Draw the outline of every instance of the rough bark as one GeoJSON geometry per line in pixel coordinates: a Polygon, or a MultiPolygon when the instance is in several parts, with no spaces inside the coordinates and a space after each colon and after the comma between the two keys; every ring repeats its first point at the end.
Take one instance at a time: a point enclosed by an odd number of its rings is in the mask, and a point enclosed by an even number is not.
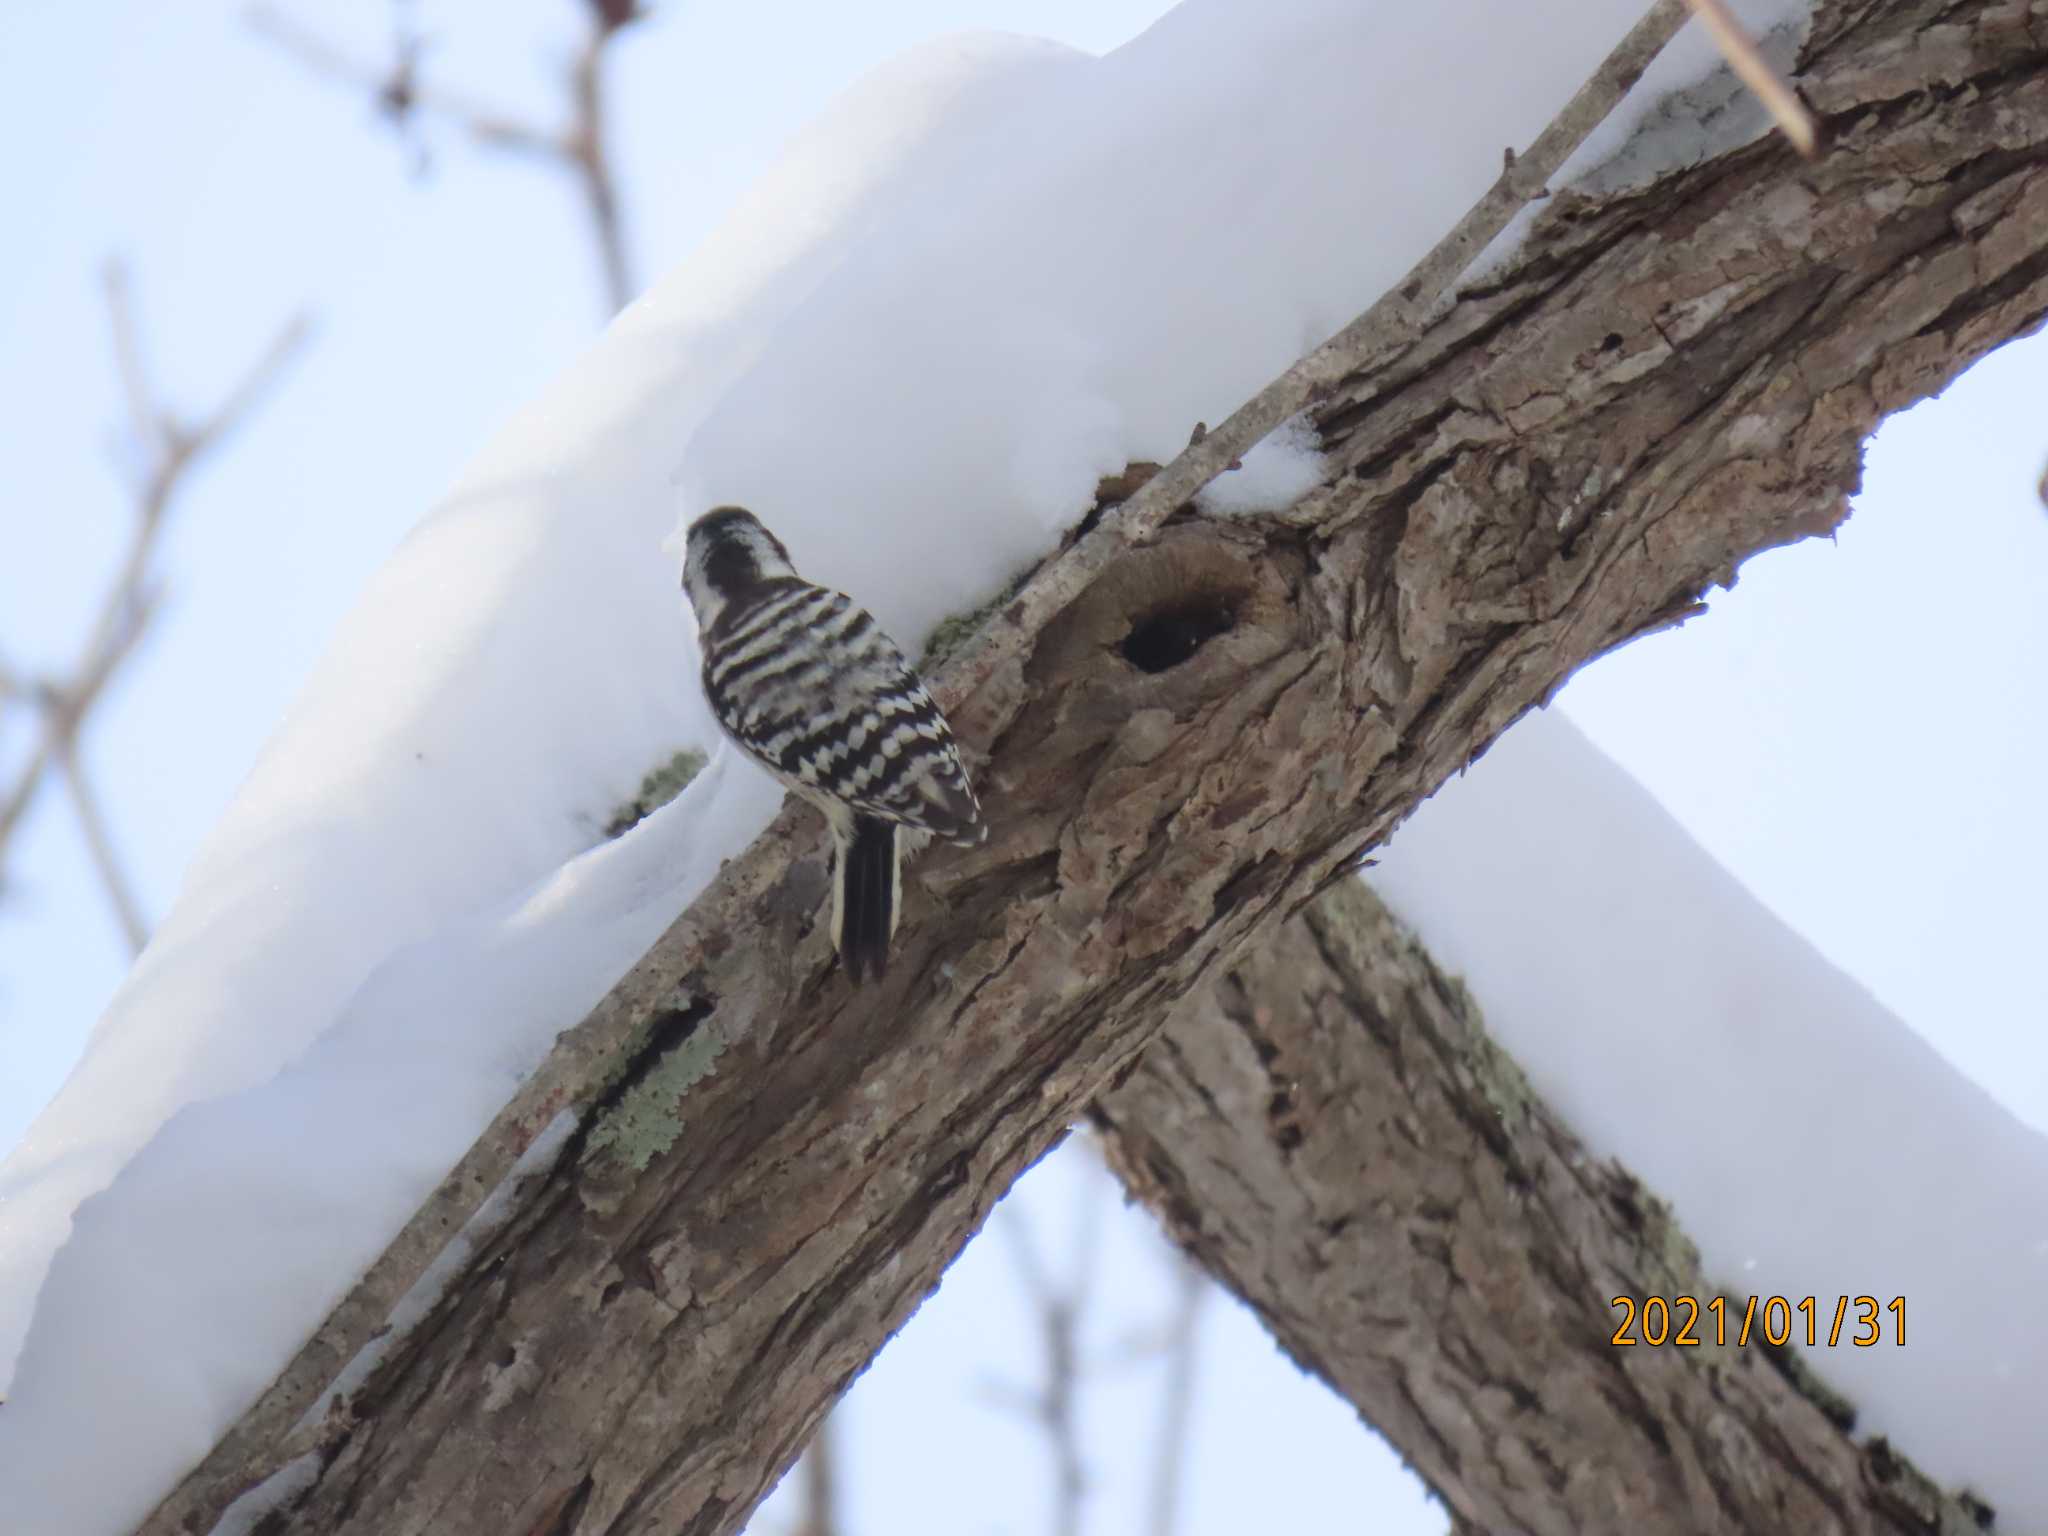
{"type": "Polygon", "coordinates": [[[1362,884],[1348,880],[1309,907],[1180,1013],[1093,1114],[1111,1163],[1186,1249],[1259,1312],[1284,1348],[1379,1427],[1470,1530],[1544,1536],[1975,1533],[1988,1512],[1972,1499],[1942,1495],[1879,1439],[1858,1446],[1845,1407],[1762,1343],[1717,1345],[1704,1319],[1699,1347],[1614,1346],[1615,1295],[1711,1298],[1697,1255],[1666,1208],[1622,1167],[1592,1160],[1488,1038],[1469,993],[1438,970],[1362,884]]]}
{"type": "MultiPolygon", "coordinates": [[[[1004,1188],[1134,1059],[1177,1003],[1289,912],[1589,656],[1678,617],[1751,551],[1835,526],[1868,429],[2048,311],[2048,74],[2027,4],[1824,4],[1800,83],[1836,138],[1817,166],[1765,142],[1601,203],[1559,198],[1529,254],[1423,334],[1323,392],[1313,414],[1329,450],[1329,483],[1285,517],[1224,522],[1189,513],[1112,559],[955,713],[995,823],[983,849],[933,851],[916,868],[888,984],[855,993],[826,961],[823,847],[813,820],[787,813],[564,1043],[572,1057],[636,1029],[610,1091],[512,1203],[509,1223],[459,1270],[445,1297],[306,1442],[319,1458],[277,1526],[303,1532],[732,1532],[789,1462],[826,1407],[922,1298],[1004,1188]]],[[[528,1139],[563,1105],[520,1108],[528,1139]]],[[[262,1461],[211,1465],[212,1487],[262,1461]]],[[[153,1529],[207,1528],[168,1508],[153,1529]]]]}

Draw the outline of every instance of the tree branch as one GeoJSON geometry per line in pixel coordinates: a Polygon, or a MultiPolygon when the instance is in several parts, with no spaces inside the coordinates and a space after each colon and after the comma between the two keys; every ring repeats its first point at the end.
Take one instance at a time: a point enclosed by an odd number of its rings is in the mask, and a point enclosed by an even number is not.
{"type": "Polygon", "coordinates": [[[1439,970],[1360,882],[1349,880],[1313,904],[1173,1022],[1093,1115],[1112,1163],[1185,1248],[1258,1312],[1284,1348],[1386,1434],[1468,1529],[1546,1536],[1749,1536],[1754,1533],[1974,1533],[1981,1506],[1942,1494],[1880,1440],[1858,1448],[1836,1400],[1810,1386],[1795,1357],[1717,1342],[1703,1313],[1699,1348],[1615,1348],[1612,1295],[1713,1298],[1696,1253],[1664,1206],[1619,1165],[1592,1160],[1489,1039],[1469,993],[1439,970]]]}
{"type": "Polygon", "coordinates": [[[940,701],[950,712],[971,695],[985,694],[999,677],[1006,692],[1016,686],[1010,674],[1052,615],[1066,607],[1123,552],[1150,539],[1168,519],[1284,422],[1330,396],[1339,384],[1368,374],[1411,343],[1449,299],[1451,286],[1532,200],[1545,194],[1549,180],[1622,99],[1686,20],[1682,0],[1658,0],[1525,153],[1508,156],[1503,172],[1486,194],[1404,277],[1350,324],[1286,371],[1215,429],[1198,431],[1187,448],[1056,560],[1047,561],[974,639],[940,682],[940,701]]]}
{"type": "Polygon", "coordinates": [[[833,972],[817,921],[825,857],[811,814],[790,809],[718,879],[529,1083],[264,1398],[144,1529],[204,1529],[225,1498],[271,1468],[276,1443],[540,1130],[599,1083],[668,1085],[676,1119],[659,1135],[622,1145],[600,1102],[562,1154],[512,1198],[513,1218],[345,1404],[334,1405],[291,1519],[300,1532],[525,1531],[546,1510],[574,1507],[580,1530],[733,1532],[848,1381],[920,1300],[999,1195],[1139,1053],[1175,1004],[1309,897],[1341,853],[1372,842],[1587,658],[1687,613],[1750,552],[1837,524],[1867,430],[2048,310],[2048,65],[2013,3],[1822,4],[1801,80],[1837,151],[1809,166],[1767,141],[1604,201],[1559,195],[1523,256],[1404,344],[1390,343],[1317,393],[1311,418],[1326,450],[1327,481],[1286,516],[1220,521],[1184,505],[1203,471],[1185,470],[1152,539],[1103,551],[1079,578],[1058,575],[1086,538],[990,623],[990,636],[942,679],[998,813],[989,845],[931,852],[916,869],[888,983],[855,993],[833,972]],[[1212,636],[1179,663],[1148,672],[1132,637],[1194,625],[1212,636]],[[507,1351],[536,1365],[509,1396],[482,1376],[507,1351]]]}

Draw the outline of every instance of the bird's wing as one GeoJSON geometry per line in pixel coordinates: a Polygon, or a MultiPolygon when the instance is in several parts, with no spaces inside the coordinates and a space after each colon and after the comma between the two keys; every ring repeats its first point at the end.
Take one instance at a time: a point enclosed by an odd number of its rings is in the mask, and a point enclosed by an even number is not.
{"type": "Polygon", "coordinates": [[[905,665],[901,674],[901,691],[889,695],[904,705],[890,716],[868,715],[880,726],[864,765],[868,781],[854,783],[846,797],[855,807],[957,842],[978,842],[982,834],[979,808],[949,726],[920,680],[905,665]]]}
{"type": "Polygon", "coordinates": [[[707,692],[723,727],[750,754],[808,796],[965,843],[980,840],[979,809],[948,725],[917,674],[874,620],[842,594],[821,591],[821,598],[790,609],[790,634],[759,637],[732,666],[713,658],[706,667],[707,692]]]}

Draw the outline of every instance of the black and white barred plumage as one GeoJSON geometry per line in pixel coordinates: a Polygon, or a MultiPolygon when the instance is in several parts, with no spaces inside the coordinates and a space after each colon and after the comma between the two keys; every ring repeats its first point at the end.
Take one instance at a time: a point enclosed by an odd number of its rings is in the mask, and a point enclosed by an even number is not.
{"type": "Polygon", "coordinates": [[[810,584],[797,575],[784,546],[750,512],[727,505],[699,517],[688,530],[683,585],[698,619],[705,694],[721,727],[740,747],[826,815],[836,840],[833,935],[853,979],[883,974],[900,904],[900,827],[971,845],[984,836],[979,809],[949,727],[918,675],[872,617],[842,593],[810,584]]]}

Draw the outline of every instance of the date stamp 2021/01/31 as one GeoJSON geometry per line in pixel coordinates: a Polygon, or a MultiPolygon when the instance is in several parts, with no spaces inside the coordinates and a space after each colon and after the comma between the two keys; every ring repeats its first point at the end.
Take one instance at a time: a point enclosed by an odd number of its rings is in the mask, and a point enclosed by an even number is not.
{"type": "Polygon", "coordinates": [[[1868,1348],[1886,1341],[1905,1346],[1905,1301],[1901,1295],[1884,1302],[1873,1296],[1838,1296],[1831,1305],[1820,1297],[1751,1296],[1742,1304],[1718,1295],[1703,1301],[1688,1295],[1651,1297],[1616,1296],[1609,1304],[1622,1315],[1610,1341],[1614,1346],[1652,1345],[1698,1346],[1704,1344],[1748,1346],[1754,1339],[1779,1348],[1799,1339],[1811,1346],[1868,1348]]]}

